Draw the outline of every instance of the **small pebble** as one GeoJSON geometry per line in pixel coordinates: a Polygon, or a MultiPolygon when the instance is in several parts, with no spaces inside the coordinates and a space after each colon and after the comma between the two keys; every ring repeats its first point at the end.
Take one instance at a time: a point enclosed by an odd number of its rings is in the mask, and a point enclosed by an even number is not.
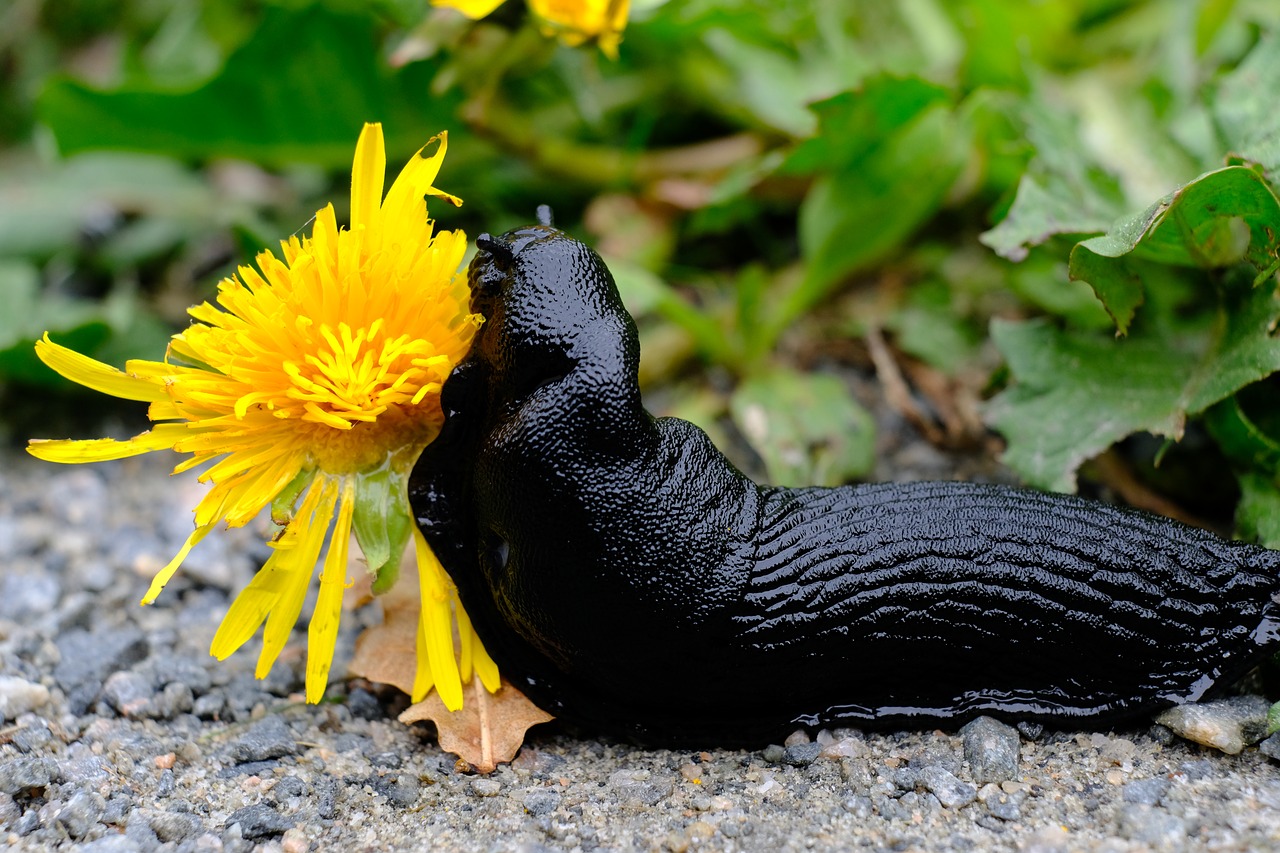
{"type": "Polygon", "coordinates": [[[105,809],[105,799],[99,794],[83,790],[74,793],[58,813],[58,823],[75,839],[83,838],[102,816],[105,809]]]}
{"type": "Polygon", "coordinates": [[[960,808],[974,801],[978,795],[975,787],[962,781],[944,768],[930,765],[920,771],[920,779],[925,788],[935,796],[944,807],[955,809],[960,808]]]}
{"type": "Polygon", "coordinates": [[[274,808],[264,803],[260,803],[241,808],[231,813],[225,821],[225,827],[239,824],[241,836],[246,839],[256,839],[282,833],[294,825],[294,821],[280,813],[274,808]]]}
{"type": "Polygon", "coordinates": [[[20,715],[34,711],[47,703],[50,698],[49,690],[41,684],[31,682],[19,677],[5,675],[0,677],[0,721],[17,719],[20,715]]]}
{"type": "Polygon", "coordinates": [[[822,750],[822,746],[818,743],[804,742],[785,747],[782,759],[784,763],[792,766],[803,767],[810,765],[818,758],[822,750]]]}
{"type": "Polygon", "coordinates": [[[299,748],[288,726],[280,716],[269,716],[249,728],[241,738],[231,746],[231,758],[238,763],[265,761],[295,754],[299,748]]]}
{"type": "Polygon", "coordinates": [[[1124,785],[1122,794],[1124,802],[1153,806],[1159,805],[1170,788],[1170,780],[1163,778],[1152,778],[1131,781],[1124,785]]]}
{"type": "Polygon", "coordinates": [[[272,794],[278,803],[283,803],[290,799],[303,796],[306,791],[306,783],[296,776],[285,776],[277,781],[272,790],[272,794]]]}
{"type": "Polygon", "coordinates": [[[496,796],[500,793],[502,788],[501,784],[498,780],[489,778],[476,778],[471,781],[470,786],[472,791],[476,796],[483,797],[492,797],[496,796]]]}
{"type": "Polygon", "coordinates": [[[1167,727],[1179,736],[1205,746],[1210,746],[1228,754],[1238,754],[1247,745],[1257,742],[1266,736],[1266,719],[1271,704],[1262,696],[1237,696],[1213,702],[1178,706],[1165,711],[1156,717],[1156,722],[1167,727]]]}
{"type": "Polygon", "coordinates": [[[1268,737],[1259,743],[1258,748],[1261,753],[1273,759],[1280,760],[1280,732],[1279,732],[1268,737]]]}
{"type": "Polygon", "coordinates": [[[120,715],[129,718],[138,718],[154,716],[154,706],[151,698],[156,694],[151,680],[139,673],[130,671],[120,671],[109,676],[102,688],[102,697],[120,715]]]}
{"type": "Polygon", "coordinates": [[[184,812],[165,812],[152,817],[150,821],[151,828],[161,842],[172,842],[179,843],[195,836],[203,831],[203,824],[197,816],[184,812]]]}
{"type": "Polygon", "coordinates": [[[978,717],[960,729],[965,758],[969,765],[974,782],[979,785],[1013,779],[1018,775],[1020,740],[1016,730],[989,717],[978,717]]]}
{"type": "Polygon", "coordinates": [[[0,792],[13,796],[46,787],[61,778],[60,766],[53,758],[40,758],[27,758],[11,760],[0,764],[0,792]]]}
{"type": "Polygon", "coordinates": [[[561,795],[557,792],[548,788],[543,788],[526,793],[523,798],[523,804],[526,811],[533,816],[542,816],[554,811],[560,803],[561,795]]]}

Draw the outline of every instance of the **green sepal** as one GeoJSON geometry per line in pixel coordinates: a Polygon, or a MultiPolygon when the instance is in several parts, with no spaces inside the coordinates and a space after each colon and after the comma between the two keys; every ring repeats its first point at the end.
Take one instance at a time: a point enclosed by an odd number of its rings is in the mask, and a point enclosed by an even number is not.
{"type": "Polygon", "coordinates": [[[273,499],[270,506],[272,523],[284,528],[292,521],[295,506],[300,495],[313,480],[315,475],[314,468],[303,468],[273,499]]]}
{"type": "Polygon", "coordinates": [[[400,560],[412,531],[413,520],[408,507],[406,485],[408,471],[401,471],[390,461],[379,468],[356,475],[355,501],[352,526],[369,570],[374,577],[372,589],[375,594],[381,594],[390,589],[397,579],[400,560]]]}

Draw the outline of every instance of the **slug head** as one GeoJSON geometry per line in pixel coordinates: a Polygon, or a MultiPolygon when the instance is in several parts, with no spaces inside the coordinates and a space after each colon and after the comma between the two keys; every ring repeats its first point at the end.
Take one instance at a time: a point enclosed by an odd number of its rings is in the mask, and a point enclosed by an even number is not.
{"type": "Polygon", "coordinates": [[[486,364],[491,391],[518,403],[538,388],[561,379],[572,372],[585,382],[609,386],[615,396],[619,387],[635,388],[639,348],[634,324],[622,304],[609,271],[598,255],[583,243],[550,226],[550,212],[539,209],[540,224],[516,229],[496,237],[484,233],[477,238],[478,252],[469,269],[473,310],[486,318],[473,344],[470,359],[486,364]]]}

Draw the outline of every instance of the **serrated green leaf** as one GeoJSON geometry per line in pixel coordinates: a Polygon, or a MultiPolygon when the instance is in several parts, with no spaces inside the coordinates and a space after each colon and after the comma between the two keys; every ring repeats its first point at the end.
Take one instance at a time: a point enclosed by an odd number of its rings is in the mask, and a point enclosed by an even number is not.
{"type": "Polygon", "coordinates": [[[1071,278],[1090,283],[1122,333],[1127,333],[1136,309],[1143,300],[1143,280],[1134,260],[1146,260],[1169,265],[1210,269],[1225,267],[1247,259],[1265,276],[1273,274],[1280,265],[1280,203],[1262,176],[1250,167],[1234,166],[1207,173],[1151,206],[1145,212],[1115,224],[1106,234],[1077,244],[1071,252],[1069,271],[1071,278]]]}
{"type": "Polygon", "coordinates": [[[1118,181],[1088,158],[1077,127],[1069,116],[1032,100],[1027,111],[1027,136],[1037,151],[1020,182],[1013,203],[1004,219],[994,227],[980,235],[980,240],[998,254],[1015,262],[1025,259],[1030,249],[1057,235],[1098,233],[1105,230],[1125,210],[1125,200],[1118,181]]]}
{"type": "Polygon", "coordinates": [[[1123,340],[1088,332],[1064,332],[1045,322],[992,322],[992,338],[1008,363],[1016,384],[995,397],[986,408],[987,419],[1009,441],[1004,460],[1031,484],[1059,491],[1074,491],[1078,465],[1132,433],[1143,431],[1180,439],[1186,418],[1280,369],[1280,344],[1268,334],[1280,313],[1274,283],[1255,288],[1238,287],[1227,293],[1216,320],[1205,318],[1205,326],[1199,334],[1185,333],[1175,340],[1159,331],[1140,331],[1123,340]]]}
{"type": "Polygon", "coordinates": [[[844,383],[834,376],[822,374],[805,374],[780,369],[750,377],[735,390],[730,403],[730,412],[735,424],[765,463],[768,480],[775,485],[837,485],[866,474],[874,464],[875,427],[871,415],[853,399],[844,383]]]}
{"type": "Polygon", "coordinates": [[[1005,436],[1008,444],[1003,460],[1027,482],[1043,489],[1074,492],[1076,468],[1130,433],[1146,431],[1169,436],[1181,435],[1184,419],[1176,410],[1179,394],[1194,365],[1194,355],[1171,350],[1166,342],[1130,339],[1118,341],[1106,335],[1060,331],[1045,321],[1015,322],[995,320],[990,328],[993,340],[1008,364],[1016,383],[990,401],[985,410],[988,422],[1005,436]]]}

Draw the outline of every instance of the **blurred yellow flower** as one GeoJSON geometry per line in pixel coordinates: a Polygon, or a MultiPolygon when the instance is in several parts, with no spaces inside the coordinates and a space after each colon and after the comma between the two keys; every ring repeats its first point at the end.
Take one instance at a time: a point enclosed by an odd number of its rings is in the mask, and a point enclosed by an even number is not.
{"type": "Polygon", "coordinates": [[[267,250],[219,285],[218,307],[206,303],[189,309],[195,322],[171,339],[165,362],[130,360],[122,372],[45,339],[35,349],[49,367],[72,381],[114,396],[148,403],[153,429],[128,440],[32,440],[27,450],[43,460],[76,463],[117,459],[161,449],[193,454],[174,473],[212,462],[198,477],[212,486],[195,509],[195,529],[174,559],[156,575],[142,603],[152,603],[193,547],[219,522],[242,527],[269,505],[280,531],[264,566],[233,603],[214,639],[210,653],[224,660],[266,624],[256,676],[265,677],[285,644],[300,614],[320,553],[329,541],[309,626],[306,690],[308,702],[320,701],[327,685],[347,578],[348,544],[353,531],[380,592],[392,585],[409,537],[415,541],[421,596],[415,702],[435,686],[449,709],[462,707],[462,683],[477,672],[488,689],[498,689],[498,672],[475,635],[449,580],[412,520],[406,489],[410,470],[443,421],[438,397],[444,380],[466,352],[482,318],[469,312],[469,286],[458,270],[468,243],[462,231],[434,233],[424,197],[462,202],[433,186],[448,145],[443,133],[414,155],[383,198],[386,165],[381,124],[366,124],[357,144],[352,175],[350,228],[339,229],[332,204],[317,212],[311,235],[281,242],[283,260],[267,250]],[[460,628],[461,661],[454,657],[454,619],[460,628]]]}
{"type": "MultiPolygon", "coordinates": [[[[612,59],[617,59],[619,43],[627,22],[630,0],[528,0],[528,6],[538,19],[545,34],[558,37],[567,46],[576,46],[588,40],[596,40],[602,52],[612,59]]],[[[504,0],[432,0],[433,5],[453,8],[474,19],[485,17],[497,8],[504,0]]]]}

